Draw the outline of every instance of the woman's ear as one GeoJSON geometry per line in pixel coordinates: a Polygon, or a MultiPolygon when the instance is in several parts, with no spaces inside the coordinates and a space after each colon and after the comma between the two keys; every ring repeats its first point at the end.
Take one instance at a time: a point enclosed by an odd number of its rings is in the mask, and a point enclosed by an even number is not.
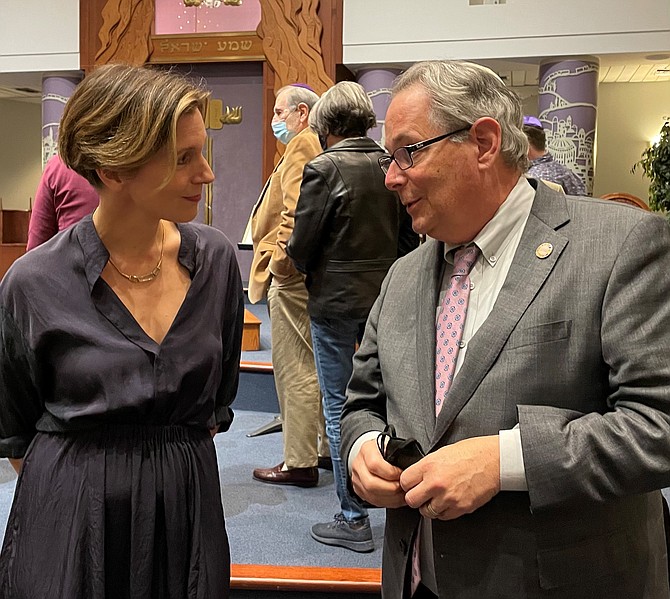
{"type": "Polygon", "coordinates": [[[483,117],[474,122],[471,128],[471,134],[473,139],[477,145],[478,151],[478,163],[481,168],[489,168],[496,160],[500,153],[501,143],[501,128],[499,124],[495,119],[488,117],[483,117]]]}
{"type": "Polygon", "coordinates": [[[111,169],[105,168],[97,168],[96,172],[103,185],[111,190],[117,190],[123,185],[124,181],[119,172],[111,169]]]}

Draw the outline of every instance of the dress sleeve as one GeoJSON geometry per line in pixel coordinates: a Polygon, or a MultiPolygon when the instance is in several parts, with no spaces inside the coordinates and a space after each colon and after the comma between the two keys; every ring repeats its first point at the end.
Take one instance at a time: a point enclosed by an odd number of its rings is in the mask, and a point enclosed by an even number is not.
{"type": "Polygon", "coordinates": [[[228,271],[227,292],[223,307],[222,330],[223,351],[221,383],[217,392],[215,418],[220,432],[228,431],[233,419],[233,413],[230,406],[236,395],[238,388],[244,312],[244,299],[241,279],[238,266],[231,253],[230,265],[228,271]]]}
{"type": "Polygon", "coordinates": [[[0,457],[22,458],[36,433],[36,423],[43,413],[43,407],[36,382],[36,364],[35,355],[13,318],[4,308],[0,309],[0,457]]]}

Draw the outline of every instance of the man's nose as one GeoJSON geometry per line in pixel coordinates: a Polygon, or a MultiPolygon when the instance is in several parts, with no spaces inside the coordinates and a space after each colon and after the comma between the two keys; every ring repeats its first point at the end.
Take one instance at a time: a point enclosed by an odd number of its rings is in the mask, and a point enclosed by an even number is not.
{"type": "Polygon", "coordinates": [[[406,177],[404,173],[397,165],[395,161],[391,161],[387,172],[385,176],[385,185],[388,189],[392,191],[396,191],[401,188],[405,181],[406,181],[406,177]]]}

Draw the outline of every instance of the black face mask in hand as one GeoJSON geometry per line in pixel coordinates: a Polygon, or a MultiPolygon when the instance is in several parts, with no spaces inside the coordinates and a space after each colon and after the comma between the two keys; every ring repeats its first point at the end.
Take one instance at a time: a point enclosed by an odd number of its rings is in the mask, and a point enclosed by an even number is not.
{"type": "Polygon", "coordinates": [[[404,439],[396,437],[395,428],[391,425],[387,425],[384,431],[377,436],[377,444],[381,454],[387,462],[404,470],[424,457],[425,453],[416,439],[404,439]]]}

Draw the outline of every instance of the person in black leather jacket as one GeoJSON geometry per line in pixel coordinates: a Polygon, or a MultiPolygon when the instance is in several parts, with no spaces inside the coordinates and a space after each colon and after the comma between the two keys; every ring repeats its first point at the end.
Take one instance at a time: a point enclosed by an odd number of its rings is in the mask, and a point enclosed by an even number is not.
{"type": "Polygon", "coordinates": [[[347,489],[346,467],[339,455],[341,413],[347,384],[352,372],[352,359],[357,341],[361,340],[367,316],[379,292],[383,278],[394,261],[418,246],[418,236],[411,230],[411,220],[395,193],[386,189],[378,160],[384,150],[365,133],[377,123],[371,101],[360,84],[344,81],[330,88],[315,105],[310,113],[309,124],[319,137],[324,151],[305,166],[292,234],[286,250],[299,271],[305,273],[315,361],[323,396],[323,405],[337,491],[341,510],[331,522],[314,524],[310,533],[317,541],[357,551],[372,551],[374,547],[367,511],[347,489]]]}

